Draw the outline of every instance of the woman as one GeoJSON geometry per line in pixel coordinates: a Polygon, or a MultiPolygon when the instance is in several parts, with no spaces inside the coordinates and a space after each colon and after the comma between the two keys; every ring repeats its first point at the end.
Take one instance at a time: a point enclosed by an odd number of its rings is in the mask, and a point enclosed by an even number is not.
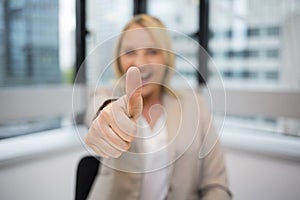
{"type": "MultiPolygon", "coordinates": [[[[97,154],[102,157],[102,165],[89,197],[93,199],[206,199],[232,199],[229,191],[221,146],[218,141],[211,147],[208,154],[199,159],[199,152],[206,146],[205,142],[207,138],[215,139],[216,135],[211,126],[210,116],[201,97],[191,92],[174,90],[169,87],[170,76],[174,70],[174,55],[171,50],[171,42],[164,25],[157,19],[151,16],[143,14],[134,17],[124,28],[117,44],[115,67],[117,78],[126,77],[125,89],[126,94],[116,99],[110,99],[102,104],[90,126],[86,139],[86,143],[97,154]]],[[[102,90],[100,99],[106,98],[102,90]]],[[[112,96],[111,91],[106,97],[112,96]]]]}

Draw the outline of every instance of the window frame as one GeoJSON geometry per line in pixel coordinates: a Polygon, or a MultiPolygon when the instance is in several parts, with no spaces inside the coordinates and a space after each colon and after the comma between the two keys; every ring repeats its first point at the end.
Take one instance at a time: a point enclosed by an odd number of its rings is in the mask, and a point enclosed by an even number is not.
{"type": "MultiPolygon", "coordinates": [[[[12,88],[0,89],[0,108],[1,112],[0,116],[0,120],[26,119],[39,117],[43,117],[50,114],[55,115],[80,113],[84,112],[86,105],[86,94],[85,77],[81,77],[80,83],[77,88],[79,90],[73,98],[73,92],[74,88],[71,86],[50,86],[42,87],[12,88]],[[20,105],[16,103],[19,98],[24,102],[31,102],[27,105],[20,105]],[[80,99],[75,105],[71,105],[72,98],[80,99]],[[57,97],[59,104],[54,104],[53,99],[46,97],[57,97]]],[[[224,92],[222,88],[211,87],[211,91],[216,98],[214,101],[214,111],[221,112],[225,112],[229,114],[248,115],[261,115],[273,117],[290,117],[300,119],[300,104],[300,91],[295,91],[281,90],[277,91],[263,90],[246,90],[226,88],[225,95],[225,105],[223,101],[217,101],[218,97],[221,98],[224,92]]],[[[76,0],[76,24],[76,57],[77,61],[76,68],[77,73],[79,68],[85,57],[85,37],[88,32],[85,28],[85,0],[76,0]]],[[[243,145],[251,136],[247,137],[242,135],[244,133],[232,135],[224,134],[225,146],[234,146],[233,137],[236,139],[235,147],[241,149],[258,151],[262,153],[266,151],[265,149],[260,149],[256,147],[254,142],[250,148],[243,145]]],[[[200,14],[199,12],[200,21],[203,31],[209,25],[208,20],[209,0],[200,0],[200,14]],[[201,14],[204,8],[207,16],[201,19],[201,14]]],[[[201,45],[205,47],[205,42],[208,43],[208,33],[202,34],[200,30],[196,35],[201,45]]],[[[288,143],[284,142],[285,139],[290,140],[290,137],[282,135],[279,139],[283,143],[277,143],[280,149],[289,148],[288,143]]],[[[293,141],[299,144],[300,138],[293,138],[293,141]]],[[[266,135],[262,137],[272,139],[272,135],[266,135]]],[[[200,89],[204,86],[199,79],[199,87],[200,89]]],[[[297,158],[300,160],[300,152],[297,158]]],[[[142,5],[135,3],[135,6],[142,5]]],[[[146,11],[146,7],[142,8],[146,11]]]]}
{"type": "MultiPolygon", "coordinates": [[[[224,89],[216,87],[210,87],[214,97],[225,98],[226,105],[223,101],[214,101],[214,111],[219,112],[225,112],[229,114],[235,114],[248,116],[251,115],[261,115],[271,117],[290,117],[300,119],[300,111],[294,108],[300,107],[300,91],[277,90],[275,91],[257,89],[259,90],[248,90],[225,88],[225,97],[224,94],[224,89]]],[[[199,4],[199,31],[191,35],[196,38],[200,45],[208,52],[209,30],[209,0],[201,0],[199,4]]],[[[208,67],[207,60],[205,61],[201,60],[199,55],[198,59],[200,63],[198,66],[202,75],[198,74],[198,79],[199,89],[203,88],[208,77],[208,67]]],[[[147,13],[147,0],[134,0],[134,10],[133,14],[147,13]]],[[[78,0],[76,1],[85,4],[84,0],[78,0]]],[[[88,32],[85,30],[81,30],[81,32],[88,32]]]]}

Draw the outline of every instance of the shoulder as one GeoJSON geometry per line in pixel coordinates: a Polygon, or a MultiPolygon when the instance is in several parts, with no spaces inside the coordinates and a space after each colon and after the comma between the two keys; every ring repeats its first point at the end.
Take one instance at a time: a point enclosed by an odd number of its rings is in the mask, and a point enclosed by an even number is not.
{"type": "Polygon", "coordinates": [[[193,118],[202,121],[208,121],[210,118],[210,110],[211,110],[209,106],[210,104],[202,94],[196,90],[195,90],[173,89],[175,90],[170,90],[170,92],[166,92],[164,96],[164,102],[165,106],[170,107],[174,109],[179,109],[181,114],[185,116],[189,116],[189,119],[193,118]]]}
{"type": "Polygon", "coordinates": [[[186,90],[182,89],[175,89],[177,90],[173,90],[171,95],[172,97],[179,100],[183,105],[192,106],[196,106],[203,109],[203,108],[207,108],[207,102],[203,95],[198,91],[197,90],[189,89],[186,90]]]}

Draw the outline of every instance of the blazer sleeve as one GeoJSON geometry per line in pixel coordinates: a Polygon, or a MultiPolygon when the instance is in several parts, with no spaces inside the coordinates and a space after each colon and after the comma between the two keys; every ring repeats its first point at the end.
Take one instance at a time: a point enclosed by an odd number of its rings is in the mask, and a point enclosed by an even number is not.
{"type": "Polygon", "coordinates": [[[201,179],[199,187],[199,193],[200,199],[205,200],[227,200],[232,199],[232,194],[229,189],[223,150],[220,141],[220,139],[216,133],[215,129],[214,129],[211,116],[202,98],[200,98],[201,112],[202,130],[202,144],[200,149],[199,156],[202,161],[201,174],[201,179]]]}
{"type": "Polygon", "coordinates": [[[101,89],[94,90],[90,90],[89,93],[88,98],[87,109],[85,113],[84,122],[84,124],[88,127],[90,127],[91,124],[94,120],[99,114],[102,109],[110,103],[118,99],[116,98],[118,97],[113,97],[109,95],[109,91],[106,89],[101,88],[101,89]]]}

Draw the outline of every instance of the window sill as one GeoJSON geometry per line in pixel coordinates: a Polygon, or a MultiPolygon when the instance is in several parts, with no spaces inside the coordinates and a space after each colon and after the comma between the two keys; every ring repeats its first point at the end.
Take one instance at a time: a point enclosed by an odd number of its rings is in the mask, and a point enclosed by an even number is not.
{"type": "Polygon", "coordinates": [[[281,159],[285,159],[295,161],[300,161],[300,138],[291,136],[282,135],[270,134],[263,132],[252,130],[244,129],[240,128],[224,127],[223,134],[221,138],[223,145],[226,148],[258,154],[259,154],[271,157],[275,157],[281,159]]]}
{"type": "MultiPolygon", "coordinates": [[[[76,148],[83,148],[83,144],[80,140],[79,135],[83,136],[87,131],[86,126],[79,126],[77,127],[72,126],[43,132],[37,134],[28,135],[2,140],[0,142],[0,165],[13,161],[21,159],[25,159],[44,154],[61,150],[76,148]]],[[[266,134],[262,132],[238,128],[224,127],[222,136],[220,137],[225,148],[234,149],[240,151],[245,151],[268,156],[297,161],[300,161],[300,138],[288,136],[280,135],[266,134]]]]}
{"type": "Polygon", "coordinates": [[[52,152],[65,149],[69,149],[82,146],[78,134],[82,135],[86,133],[87,129],[83,126],[77,126],[77,131],[75,126],[62,127],[63,128],[46,131],[40,133],[21,136],[13,138],[6,139],[0,140],[0,165],[13,161],[30,158],[34,156],[43,155],[52,152]]]}

